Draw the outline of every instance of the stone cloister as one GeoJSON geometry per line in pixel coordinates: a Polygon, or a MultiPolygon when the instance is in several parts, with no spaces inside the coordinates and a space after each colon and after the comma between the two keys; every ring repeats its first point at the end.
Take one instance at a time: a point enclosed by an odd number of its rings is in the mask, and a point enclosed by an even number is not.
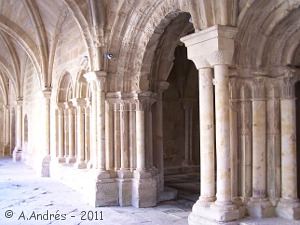
{"type": "Polygon", "coordinates": [[[174,195],[174,190],[167,188],[165,184],[170,176],[187,177],[191,174],[197,174],[200,194],[189,217],[188,224],[237,224],[236,220],[249,216],[254,218],[279,217],[295,220],[300,219],[300,181],[300,145],[300,0],[124,0],[0,0],[0,130],[0,156],[13,156],[14,161],[22,161],[33,167],[40,176],[55,178],[81,192],[88,203],[96,207],[117,206],[152,207],[174,195]]]}

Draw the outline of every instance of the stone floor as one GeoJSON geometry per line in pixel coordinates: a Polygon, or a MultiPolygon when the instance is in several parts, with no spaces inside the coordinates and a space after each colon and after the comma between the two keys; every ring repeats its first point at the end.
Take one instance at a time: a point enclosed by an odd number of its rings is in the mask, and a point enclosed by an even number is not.
{"type": "MultiPolygon", "coordinates": [[[[186,225],[188,216],[191,211],[191,200],[179,198],[177,201],[169,201],[160,204],[156,207],[144,209],[137,209],[133,207],[107,207],[95,208],[86,204],[79,193],[60,183],[50,178],[43,178],[37,177],[32,169],[28,166],[22,163],[14,163],[8,158],[0,158],[0,224],[11,225],[26,224],[30,225],[39,224],[49,224],[53,225],[60,224],[71,224],[82,225],[86,224],[125,225],[139,225],[143,224],[152,225],[186,225]]],[[[256,225],[260,224],[267,225],[293,225],[300,224],[300,222],[289,221],[276,218],[271,218],[262,222],[261,220],[247,219],[239,222],[242,225],[256,225]]]]}

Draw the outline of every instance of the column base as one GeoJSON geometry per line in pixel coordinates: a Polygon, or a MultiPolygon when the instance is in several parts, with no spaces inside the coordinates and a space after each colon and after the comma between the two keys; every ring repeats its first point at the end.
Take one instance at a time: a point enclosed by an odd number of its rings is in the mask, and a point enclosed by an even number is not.
{"type": "Polygon", "coordinates": [[[144,170],[135,170],[133,175],[132,184],[132,205],[137,208],[150,207],[156,206],[157,202],[157,184],[156,180],[152,177],[152,174],[144,170]]]}
{"type": "Polygon", "coordinates": [[[246,210],[242,207],[238,207],[234,204],[232,202],[223,204],[223,203],[203,201],[202,200],[198,200],[194,205],[192,211],[192,213],[190,214],[188,219],[189,225],[212,225],[217,224],[236,225],[238,224],[237,219],[244,217],[245,211],[246,210]]]}
{"type": "Polygon", "coordinates": [[[57,157],[55,160],[55,162],[60,163],[65,163],[66,162],[66,158],[62,157],[57,157]]]}
{"type": "Polygon", "coordinates": [[[46,155],[48,156],[43,157],[41,161],[42,161],[41,164],[42,164],[41,166],[41,170],[40,175],[43,177],[50,177],[50,165],[51,159],[50,155],[46,155]]]}
{"type": "Polygon", "coordinates": [[[276,208],[276,212],[275,210],[276,216],[288,219],[297,220],[299,220],[300,218],[300,203],[298,199],[293,199],[289,200],[285,199],[280,199],[276,208]]]}
{"type": "Polygon", "coordinates": [[[16,147],[13,151],[13,161],[16,162],[23,160],[22,159],[22,149],[20,149],[16,147]]]}
{"type": "Polygon", "coordinates": [[[119,205],[122,206],[127,206],[132,205],[132,195],[131,197],[132,191],[132,181],[133,173],[128,170],[119,170],[118,173],[118,177],[117,182],[118,180],[119,196],[119,205]]]}
{"type": "Polygon", "coordinates": [[[275,215],[275,211],[274,207],[271,203],[267,198],[250,198],[252,199],[248,202],[247,207],[248,214],[252,217],[259,218],[265,218],[272,217],[275,215]]]}
{"type": "Polygon", "coordinates": [[[75,157],[71,156],[70,158],[70,156],[66,158],[65,161],[66,163],[71,164],[75,163],[76,161],[75,157]]]}
{"type": "Polygon", "coordinates": [[[10,146],[7,145],[3,146],[3,156],[7,156],[10,155],[9,148],[9,147],[10,146]]]}
{"type": "Polygon", "coordinates": [[[74,168],[79,169],[86,169],[87,166],[86,166],[85,162],[81,162],[79,161],[78,163],[78,161],[74,164],[74,168]]]}
{"type": "Polygon", "coordinates": [[[94,162],[90,161],[87,163],[87,169],[92,169],[93,167],[93,163],[94,162]]]}

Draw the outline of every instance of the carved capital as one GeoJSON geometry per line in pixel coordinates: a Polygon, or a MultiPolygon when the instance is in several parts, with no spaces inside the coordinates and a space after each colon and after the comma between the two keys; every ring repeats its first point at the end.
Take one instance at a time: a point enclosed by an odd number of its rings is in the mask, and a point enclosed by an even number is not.
{"type": "Polygon", "coordinates": [[[181,38],[181,41],[186,45],[188,54],[188,59],[193,60],[197,68],[198,69],[208,67],[212,67],[215,65],[231,65],[234,52],[234,38],[237,32],[237,29],[232,27],[219,25],[214,26],[199,32],[181,38]]]}
{"type": "Polygon", "coordinates": [[[286,74],[288,75],[280,79],[280,81],[279,81],[281,85],[279,86],[283,87],[281,89],[281,98],[294,98],[295,96],[295,85],[297,81],[297,78],[291,74],[286,74]]]}
{"type": "Polygon", "coordinates": [[[87,105],[87,100],[82,98],[77,98],[75,99],[71,99],[71,100],[73,104],[76,108],[81,108],[87,105]]]}
{"type": "Polygon", "coordinates": [[[162,93],[169,88],[169,83],[165,81],[159,81],[155,84],[157,85],[157,89],[156,87],[158,96],[160,98],[162,97],[162,93]]]}
{"type": "Polygon", "coordinates": [[[87,82],[91,84],[92,90],[93,92],[97,90],[100,91],[105,91],[106,87],[106,78],[107,74],[106,71],[94,71],[92,72],[87,73],[83,76],[86,78],[87,82]]]}
{"type": "Polygon", "coordinates": [[[255,78],[251,81],[252,93],[252,98],[255,100],[265,100],[265,84],[266,78],[260,77],[259,78],[255,78]]]}
{"type": "Polygon", "coordinates": [[[51,88],[45,88],[43,91],[43,95],[45,99],[50,99],[51,95],[51,88]]]}
{"type": "Polygon", "coordinates": [[[139,111],[150,111],[151,109],[152,104],[156,101],[155,98],[156,97],[154,93],[150,92],[140,92],[142,93],[138,93],[137,99],[135,100],[136,104],[136,110],[139,111]]]}

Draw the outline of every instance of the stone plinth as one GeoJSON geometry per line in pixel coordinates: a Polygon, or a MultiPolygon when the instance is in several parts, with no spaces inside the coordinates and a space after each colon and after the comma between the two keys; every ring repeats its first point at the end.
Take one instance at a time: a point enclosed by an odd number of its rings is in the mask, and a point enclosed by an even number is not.
{"type": "Polygon", "coordinates": [[[157,184],[156,180],[152,177],[151,173],[144,171],[134,171],[134,174],[132,182],[132,205],[137,208],[152,207],[156,205],[157,203],[157,184]]]}

